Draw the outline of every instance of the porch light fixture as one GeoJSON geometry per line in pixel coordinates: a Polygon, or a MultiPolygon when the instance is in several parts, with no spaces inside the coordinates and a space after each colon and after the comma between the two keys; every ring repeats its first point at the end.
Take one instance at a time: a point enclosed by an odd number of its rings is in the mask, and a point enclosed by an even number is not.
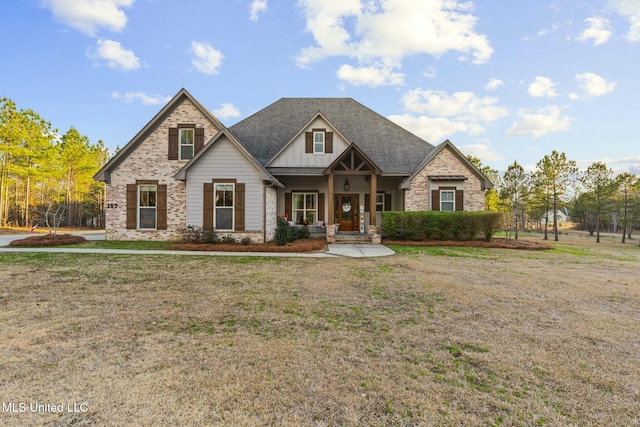
{"type": "Polygon", "coordinates": [[[349,191],[350,187],[350,185],[347,177],[345,180],[344,187],[343,186],[344,190],[345,191],[349,191]]]}

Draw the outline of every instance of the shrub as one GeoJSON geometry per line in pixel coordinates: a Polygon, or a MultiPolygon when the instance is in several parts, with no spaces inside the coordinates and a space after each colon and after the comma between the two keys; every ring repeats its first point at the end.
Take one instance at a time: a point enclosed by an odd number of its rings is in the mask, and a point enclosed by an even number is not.
{"type": "Polygon", "coordinates": [[[490,240],[502,214],[494,212],[471,212],[461,211],[451,212],[431,211],[405,212],[387,211],[382,213],[382,226],[383,234],[387,239],[404,240],[471,240],[477,238],[481,231],[486,241],[490,240]]]}
{"type": "Polygon", "coordinates": [[[293,241],[299,239],[303,239],[310,238],[311,234],[311,233],[308,228],[309,227],[294,227],[293,226],[291,235],[292,233],[291,241],[293,241]]]}
{"type": "Polygon", "coordinates": [[[236,242],[236,240],[234,236],[230,235],[224,235],[222,238],[222,243],[229,244],[237,243],[236,242]]]}
{"type": "Polygon", "coordinates": [[[251,238],[247,236],[246,236],[241,239],[241,244],[244,245],[249,245],[251,242],[251,238]]]}
{"type": "Polygon", "coordinates": [[[188,226],[188,227],[178,230],[180,236],[180,240],[184,243],[209,244],[218,242],[217,234],[214,228],[204,228],[197,226],[188,226]]]}
{"type": "Polygon", "coordinates": [[[287,220],[278,216],[276,229],[275,238],[276,245],[282,246],[291,241],[291,237],[292,233],[291,228],[287,220]]]}

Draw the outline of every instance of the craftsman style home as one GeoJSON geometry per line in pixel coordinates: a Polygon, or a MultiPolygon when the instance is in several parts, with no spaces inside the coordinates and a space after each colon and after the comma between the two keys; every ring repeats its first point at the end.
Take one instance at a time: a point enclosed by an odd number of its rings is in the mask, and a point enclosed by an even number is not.
{"type": "Polygon", "coordinates": [[[248,237],[257,242],[273,241],[278,217],[286,217],[292,225],[312,227],[315,232],[325,233],[330,242],[337,233],[361,233],[376,236],[380,234],[381,212],[387,210],[415,211],[424,210],[484,210],[484,191],[493,185],[448,140],[435,147],[354,100],[347,98],[283,98],[236,124],[227,128],[183,88],[96,174],[95,179],[106,182],[106,238],[113,240],[164,240],[176,238],[180,229],[190,226],[214,227],[219,235],[232,235],[238,239],[248,237]]]}

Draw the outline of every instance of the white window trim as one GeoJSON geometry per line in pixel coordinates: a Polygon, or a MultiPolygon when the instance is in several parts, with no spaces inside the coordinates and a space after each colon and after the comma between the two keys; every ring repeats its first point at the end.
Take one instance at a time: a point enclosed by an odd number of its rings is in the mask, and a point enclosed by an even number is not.
{"type": "Polygon", "coordinates": [[[158,193],[158,186],[153,184],[138,184],[137,187],[137,207],[136,211],[137,215],[136,222],[137,220],[137,229],[145,231],[153,230],[157,230],[158,217],[157,207],[158,199],[157,201],[158,193]],[[154,187],[156,195],[156,205],[152,207],[144,206],[140,206],[140,191],[142,187],[154,187]],[[149,210],[153,209],[155,213],[155,219],[153,228],[142,228],[140,218],[141,209],[149,209],[149,210]]]}
{"type": "Polygon", "coordinates": [[[381,212],[385,210],[385,193],[378,192],[380,193],[376,193],[376,212],[381,212]],[[380,204],[381,209],[379,210],[378,211],[378,207],[380,204]],[[381,198],[381,200],[379,203],[378,198],[381,198]]]}
{"type": "Polygon", "coordinates": [[[235,185],[237,184],[230,182],[216,182],[214,185],[214,197],[213,204],[214,202],[213,217],[213,226],[216,231],[223,231],[228,232],[235,231],[235,208],[236,204],[235,185]],[[223,206],[217,207],[215,199],[218,185],[222,185],[226,186],[231,185],[232,187],[233,202],[232,206],[223,206]],[[216,212],[218,208],[226,209],[231,208],[231,229],[226,229],[218,228],[217,225],[217,212],[216,212]]]}
{"type": "MultiPolygon", "coordinates": [[[[315,212],[315,221],[318,221],[318,192],[292,192],[292,207],[291,212],[292,216],[291,220],[295,221],[296,216],[295,213],[301,211],[303,212],[303,218],[307,218],[306,212],[315,212]],[[295,203],[296,195],[303,195],[303,201],[306,202],[306,195],[311,195],[315,196],[315,209],[307,209],[306,206],[301,209],[295,209],[295,203]]],[[[315,225],[314,223],[309,225],[315,225]]]]}
{"type": "Polygon", "coordinates": [[[187,127],[182,127],[184,128],[179,128],[179,133],[178,131],[179,137],[178,147],[179,159],[182,160],[190,160],[195,154],[195,128],[187,127]],[[182,139],[182,132],[185,131],[190,131],[192,135],[191,142],[193,143],[189,144],[183,144],[182,139]],[[188,146],[192,147],[192,157],[183,159],[182,156],[182,147],[184,146],[188,146]]]}
{"type": "Polygon", "coordinates": [[[455,201],[456,203],[456,190],[440,190],[440,211],[445,211],[443,208],[443,203],[450,203],[452,204],[452,208],[451,210],[452,212],[456,210],[455,201]],[[442,198],[443,193],[452,193],[452,197],[453,196],[451,201],[446,201],[442,198]]]}
{"type": "Polygon", "coordinates": [[[313,154],[324,154],[325,152],[326,136],[324,131],[313,131],[313,154]],[[316,138],[316,134],[321,134],[322,136],[322,150],[317,152],[316,147],[316,143],[317,145],[316,138]]]}

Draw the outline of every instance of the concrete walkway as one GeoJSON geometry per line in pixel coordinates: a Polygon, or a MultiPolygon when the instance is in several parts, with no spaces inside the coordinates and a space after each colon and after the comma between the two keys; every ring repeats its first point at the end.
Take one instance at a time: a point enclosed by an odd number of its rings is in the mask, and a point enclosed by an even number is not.
{"type": "MultiPolygon", "coordinates": [[[[34,234],[26,235],[0,235],[0,252],[63,253],[108,254],[167,255],[226,256],[282,257],[305,258],[327,258],[340,257],[359,258],[388,256],[393,255],[394,251],[382,245],[374,244],[328,244],[328,252],[322,253],[317,252],[303,253],[256,252],[190,251],[156,250],[134,250],[87,248],[71,248],[43,247],[31,248],[6,246],[12,241],[31,236],[34,234]]],[[[104,240],[104,234],[91,232],[73,233],[84,236],[88,240],[104,240]]]]}

